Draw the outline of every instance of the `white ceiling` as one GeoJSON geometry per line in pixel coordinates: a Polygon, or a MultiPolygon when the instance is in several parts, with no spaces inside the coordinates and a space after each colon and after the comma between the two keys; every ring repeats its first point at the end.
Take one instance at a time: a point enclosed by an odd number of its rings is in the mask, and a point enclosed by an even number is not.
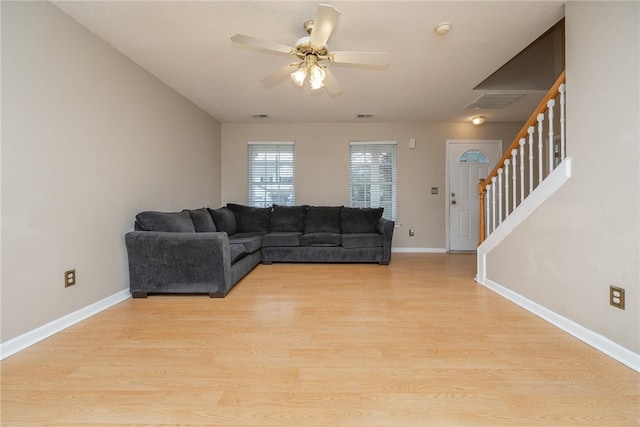
{"type": "Polygon", "coordinates": [[[304,35],[303,22],[314,17],[318,2],[302,1],[72,1],[54,1],[54,5],[215,118],[222,122],[354,122],[358,113],[371,113],[375,122],[421,122],[464,121],[477,114],[484,114],[489,122],[525,121],[545,93],[533,91],[509,106],[499,110],[464,110],[466,106],[485,92],[472,89],[564,16],[564,1],[325,1],[340,10],[342,14],[328,44],[331,51],[389,51],[389,65],[383,70],[329,63],[344,92],[332,98],[323,90],[311,92],[306,85],[302,91],[288,79],[273,88],[262,87],[259,80],[291,62],[294,57],[238,46],[229,40],[233,34],[240,33],[291,46],[304,35]],[[452,28],[447,36],[436,36],[433,27],[444,21],[451,22],[452,28]],[[269,119],[252,119],[252,113],[267,113],[269,119]]]}

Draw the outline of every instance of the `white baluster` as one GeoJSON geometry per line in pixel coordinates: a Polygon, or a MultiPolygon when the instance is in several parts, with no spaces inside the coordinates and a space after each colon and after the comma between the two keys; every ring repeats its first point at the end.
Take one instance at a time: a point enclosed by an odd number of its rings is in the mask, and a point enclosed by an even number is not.
{"type": "Polygon", "coordinates": [[[514,211],[517,205],[517,172],[517,149],[513,149],[511,152],[512,158],[512,184],[513,198],[512,196],[513,202],[513,209],[514,211]]]}
{"type": "Polygon", "coordinates": [[[549,144],[548,151],[548,168],[549,175],[554,168],[554,142],[553,138],[554,134],[554,128],[553,130],[554,124],[553,120],[554,114],[553,109],[555,105],[555,99],[550,99],[547,104],[548,110],[548,130],[549,128],[548,137],[549,144]]]}
{"type": "Polygon", "coordinates": [[[502,216],[503,196],[503,168],[499,168],[501,169],[498,169],[498,224],[501,224],[502,220],[502,216]]]}
{"type": "Polygon", "coordinates": [[[509,188],[510,184],[509,175],[509,170],[510,160],[506,159],[504,163],[505,165],[504,169],[505,181],[504,188],[505,186],[505,213],[504,217],[506,218],[509,214],[509,188]]]}
{"type": "Polygon", "coordinates": [[[533,163],[534,156],[533,155],[533,134],[535,130],[534,126],[530,126],[528,130],[529,138],[529,193],[527,194],[531,194],[533,190],[533,172],[534,168],[533,163]]]}
{"type": "Polygon", "coordinates": [[[540,113],[537,117],[538,125],[538,185],[543,179],[543,126],[544,114],[540,113]]]}
{"type": "Polygon", "coordinates": [[[489,202],[491,190],[492,190],[492,186],[487,184],[486,188],[485,205],[485,219],[486,233],[486,237],[490,236],[491,231],[490,222],[490,206],[489,202]]]}
{"type": "Polygon", "coordinates": [[[496,226],[496,193],[495,189],[496,177],[492,177],[491,181],[492,183],[492,190],[493,188],[492,195],[492,230],[495,230],[496,226]]]}
{"type": "Polygon", "coordinates": [[[520,203],[522,203],[524,198],[525,173],[525,164],[524,160],[525,144],[526,143],[525,138],[521,138],[519,142],[520,148],[520,203]]]}
{"type": "Polygon", "coordinates": [[[561,151],[561,161],[566,157],[565,148],[565,85],[564,83],[559,86],[560,98],[560,119],[561,151]]]}

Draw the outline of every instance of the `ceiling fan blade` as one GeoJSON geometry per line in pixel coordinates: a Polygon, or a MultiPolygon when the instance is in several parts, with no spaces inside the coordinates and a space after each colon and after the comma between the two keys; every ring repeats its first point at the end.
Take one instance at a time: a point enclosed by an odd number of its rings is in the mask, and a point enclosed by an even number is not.
{"type": "Polygon", "coordinates": [[[260,81],[264,87],[273,87],[278,84],[287,78],[293,72],[298,68],[299,64],[297,63],[292,63],[273,73],[267,76],[260,81]]]}
{"type": "Polygon", "coordinates": [[[328,68],[324,68],[325,73],[324,86],[329,95],[334,96],[339,94],[342,92],[342,88],[333,74],[328,68]]]}
{"type": "Polygon", "coordinates": [[[311,45],[317,48],[320,48],[325,46],[329,37],[336,25],[341,12],[331,5],[320,4],[318,7],[315,18],[309,41],[311,45]]]}
{"type": "Polygon", "coordinates": [[[359,52],[339,51],[330,53],[328,58],[331,62],[338,63],[379,66],[384,66],[388,64],[388,53],[384,52],[359,52]]]}
{"type": "Polygon", "coordinates": [[[253,37],[240,34],[236,34],[230,38],[232,42],[244,45],[278,52],[290,54],[295,54],[295,49],[291,47],[277,43],[253,37]]]}

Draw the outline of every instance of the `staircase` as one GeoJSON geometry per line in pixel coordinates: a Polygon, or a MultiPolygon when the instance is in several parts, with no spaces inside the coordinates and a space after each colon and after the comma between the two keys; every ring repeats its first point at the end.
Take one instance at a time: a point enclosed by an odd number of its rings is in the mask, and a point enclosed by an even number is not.
{"type": "Polygon", "coordinates": [[[486,254],[509,234],[566,181],[571,177],[571,158],[566,156],[565,119],[565,72],[563,71],[554,84],[522,128],[489,175],[478,182],[479,216],[478,268],[477,282],[483,283],[486,278],[486,254]]]}

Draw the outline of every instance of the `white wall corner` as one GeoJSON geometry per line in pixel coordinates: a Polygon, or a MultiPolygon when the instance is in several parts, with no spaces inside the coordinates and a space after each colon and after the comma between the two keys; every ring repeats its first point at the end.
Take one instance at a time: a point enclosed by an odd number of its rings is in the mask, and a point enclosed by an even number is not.
{"type": "Polygon", "coordinates": [[[125,289],[99,301],[76,311],[35,329],[0,344],[0,361],[61,331],[82,321],[106,309],[131,297],[130,289],[125,289]]]}

